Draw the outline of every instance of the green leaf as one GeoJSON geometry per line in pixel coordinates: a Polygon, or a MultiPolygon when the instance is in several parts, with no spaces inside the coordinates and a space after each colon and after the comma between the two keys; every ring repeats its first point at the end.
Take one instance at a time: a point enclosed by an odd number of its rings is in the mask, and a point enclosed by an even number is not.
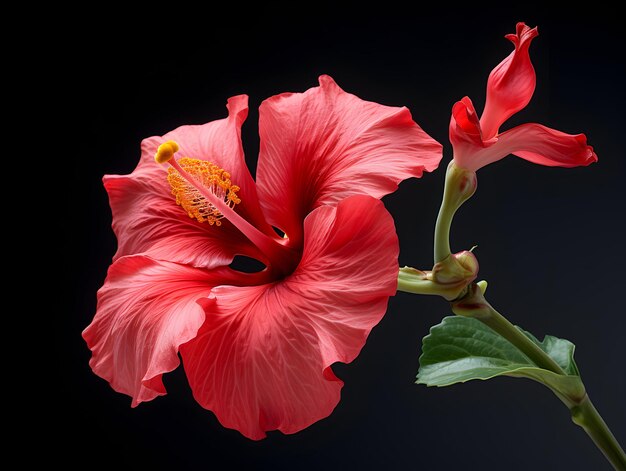
{"type": "Polygon", "coordinates": [[[516,347],[489,327],[474,318],[454,316],[444,318],[441,323],[431,328],[430,334],[423,339],[423,352],[420,358],[420,366],[416,383],[442,387],[475,379],[485,380],[498,376],[524,377],[538,381],[552,389],[561,399],[577,401],[584,397],[585,391],[573,356],[575,347],[571,342],[551,336],[546,336],[542,342],[529,333],[522,330],[525,334],[560,365],[567,375],[561,375],[538,367],[516,347]]]}

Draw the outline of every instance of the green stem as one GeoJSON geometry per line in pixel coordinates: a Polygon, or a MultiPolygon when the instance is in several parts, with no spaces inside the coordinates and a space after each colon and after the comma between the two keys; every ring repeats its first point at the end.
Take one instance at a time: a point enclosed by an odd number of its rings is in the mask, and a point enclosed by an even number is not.
{"type": "Polygon", "coordinates": [[[446,194],[444,191],[444,197],[437,217],[434,236],[434,262],[437,263],[443,261],[447,256],[451,254],[451,249],[449,241],[449,237],[450,233],[452,220],[457,208],[451,208],[449,204],[446,201],[446,194]]]}
{"type": "Polygon", "coordinates": [[[404,267],[399,269],[398,280],[398,291],[401,291],[414,294],[431,295],[438,295],[443,296],[442,289],[430,280],[426,278],[427,273],[410,267],[404,267]]]}
{"type": "Polygon", "coordinates": [[[476,180],[476,174],[472,171],[457,167],[452,160],[447,169],[443,197],[436,223],[434,237],[434,264],[441,262],[451,254],[451,249],[449,239],[452,221],[456,212],[462,204],[474,194],[477,185],[476,180]]]}
{"type": "Polygon", "coordinates": [[[534,364],[543,369],[562,375],[566,374],[559,364],[519,329],[498,312],[489,304],[488,315],[478,317],[479,320],[488,326],[511,343],[526,355],[534,364]]]}
{"type": "Polygon", "coordinates": [[[586,396],[578,406],[571,407],[572,420],[578,425],[582,427],[616,470],[621,471],[626,471],[626,455],[607,425],[594,406],[588,396],[586,396]]]}

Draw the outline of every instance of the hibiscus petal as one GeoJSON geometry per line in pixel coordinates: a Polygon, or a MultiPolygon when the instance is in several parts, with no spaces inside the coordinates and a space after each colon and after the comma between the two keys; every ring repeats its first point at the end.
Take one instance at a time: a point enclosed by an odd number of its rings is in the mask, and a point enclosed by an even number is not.
{"type": "Polygon", "coordinates": [[[465,97],[460,101],[455,103],[452,109],[452,113],[449,128],[449,139],[453,146],[454,156],[454,161],[459,167],[471,170],[475,170],[475,153],[485,147],[482,138],[480,124],[473,104],[469,97],[465,97]]]}
{"type": "Polygon", "coordinates": [[[501,125],[511,116],[526,107],[532,97],[536,84],[536,75],[530,59],[529,49],[532,39],[538,35],[537,27],[531,28],[521,22],[516,25],[516,33],[505,36],[514,43],[515,50],[496,67],[492,71],[489,76],[487,86],[487,96],[484,110],[480,121],[483,133],[483,137],[487,140],[496,136],[501,125]]]}
{"type": "Polygon", "coordinates": [[[475,146],[482,146],[482,138],[480,124],[473,104],[470,98],[466,96],[460,101],[455,104],[452,109],[452,115],[450,133],[450,139],[453,144],[455,139],[465,140],[475,146]]]}
{"type": "Polygon", "coordinates": [[[441,158],[441,146],[424,132],[413,120],[408,109],[381,105],[365,101],[343,91],[328,75],[319,78],[320,85],[303,93],[288,93],[275,96],[263,102],[260,108],[259,129],[261,140],[257,177],[259,195],[263,209],[269,222],[283,230],[296,245],[302,242],[302,221],[311,210],[323,204],[333,204],[350,195],[365,194],[379,198],[394,191],[400,181],[412,177],[420,177],[424,171],[434,171],[441,158]]]}
{"type": "Polygon", "coordinates": [[[94,321],[83,331],[83,336],[93,354],[89,364],[95,373],[108,381],[115,390],[132,396],[132,407],[166,393],[162,380],[162,374],[173,370],[180,364],[177,353],[180,345],[193,338],[202,324],[205,316],[202,308],[196,302],[200,297],[207,296],[218,279],[225,279],[224,270],[213,272],[166,262],[161,262],[142,256],[122,257],[110,267],[106,281],[98,294],[98,306],[94,321]]]}
{"type": "Polygon", "coordinates": [[[305,220],[303,259],[294,274],[280,282],[260,286],[246,287],[219,286],[212,291],[212,302],[205,303],[206,321],[195,338],[180,348],[184,366],[196,399],[202,406],[213,411],[224,426],[236,429],[249,438],[260,439],[270,430],[294,433],[329,415],[338,403],[343,382],[336,378],[331,368],[334,362],[350,362],[358,355],[370,331],[384,315],[389,297],[396,292],[398,244],[393,221],[381,202],[369,196],[354,196],[340,202],[337,207],[323,206],[312,212],[305,220]]]}
{"type": "Polygon", "coordinates": [[[108,175],[104,177],[104,184],[108,193],[113,215],[113,227],[118,240],[118,250],[113,260],[128,255],[143,254],[153,258],[209,268],[229,264],[236,254],[261,257],[255,247],[225,219],[220,227],[199,222],[189,217],[184,209],[177,205],[167,179],[167,165],[160,165],[154,161],[154,156],[159,145],[168,140],[176,140],[180,146],[180,155],[210,160],[230,172],[234,183],[241,187],[239,194],[243,202],[236,207],[237,212],[261,229],[265,225],[265,231],[271,231],[264,221],[257,198],[255,185],[245,164],[240,137],[240,128],[247,114],[247,96],[237,96],[228,101],[229,117],[198,126],[183,126],[162,137],[153,137],[142,141],[142,156],[137,168],[129,175],[108,175]]]}
{"type": "Polygon", "coordinates": [[[507,155],[512,154],[534,163],[547,166],[569,167],[586,166],[598,160],[592,146],[588,146],[585,134],[572,135],[534,123],[521,125],[503,133],[498,138],[497,143],[477,156],[477,161],[485,165],[507,155]]]}

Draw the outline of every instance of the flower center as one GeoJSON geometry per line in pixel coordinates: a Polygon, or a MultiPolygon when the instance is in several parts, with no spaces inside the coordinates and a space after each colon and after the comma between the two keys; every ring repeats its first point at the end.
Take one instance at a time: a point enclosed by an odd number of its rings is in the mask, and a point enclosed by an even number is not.
{"type": "MultiPolygon", "coordinates": [[[[178,160],[180,167],[193,177],[196,184],[202,186],[227,204],[231,209],[242,200],[235,194],[241,189],[237,186],[232,184],[229,173],[212,163],[207,161],[185,157],[178,160]]],[[[190,218],[194,218],[199,222],[207,222],[211,225],[220,226],[223,215],[194,185],[189,182],[173,167],[169,167],[167,179],[172,189],[172,193],[176,198],[176,203],[186,210],[190,218]]]]}
{"type": "Polygon", "coordinates": [[[232,184],[229,173],[210,162],[187,157],[178,160],[173,157],[180,148],[175,141],[167,141],[159,146],[155,158],[156,163],[169,165],[167,178],[177,202],[191,217],[201,222],[208,221],[210,225],[220,226],[222,217],[226,219],[253,243],[264,256],[262,262],[278,275],[285,276],[293,272],[300,259],[299,251],[286,245],[287,239],[280,238],[268,227],[271,234],[263,232],[246,220],[232,208],[242,200],[236,195],[240,188],[232,184]]]}

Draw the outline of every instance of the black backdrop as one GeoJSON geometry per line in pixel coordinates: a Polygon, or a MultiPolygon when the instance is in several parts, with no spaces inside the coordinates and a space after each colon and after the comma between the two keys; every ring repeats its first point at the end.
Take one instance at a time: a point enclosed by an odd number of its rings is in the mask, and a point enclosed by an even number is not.
{"type": "Polygon", "coordinates": [[[416,16],[391,5],[353,17],[319,7],[298,18],[269,8],[244,25],[239,15],[202,17],[192,11],[163,12],[160,21],[125,22],[111,18],[106,27],[79,24],[66,49],[74,66],[68,80],[78,104],[77,117],[82,148],[76,154],[74,177],[86,205],[69,228],[67,242],[78,251],[75,258],[71,312],[63,320],[63,347],[70,378],[60,386],[66,398],[66,418],[76,415],[71,434],[58,450],[61,462],[68,463],[86,453],[94,463],[128,466],[214,469],[247,467],[253,469],[609,469],[585,434],[570,422],[567,411],[547,389],[529,381],[507,378],[437,389],[414,385],[422,338],[450,310],[442,300],[401,294],[391,299],[387,316],[372,333],[359,358],[350,365],[336,364],[335,373],[345,381],[341,402],[330,417],[291,437],[275,432],[256,443],[220,426],[213,414],[195,404],[181,368],[164,377],[169,394],[131,410],[129,397],[118,394],[89,371],[89,353],[79,334],[95,312],[95,293],[102,283],[115,246],[107,200],[99,179],[106,173],[129,173],[137,163],[141,138],[164,133],[182,124],[199,123],[223,117],[227,97],[246,92],[252,108],[242,135],[249,165],[254,169],[259,146],[256,109],[263,99],[284,91],[303,91],[317,83],[317,75],[329,73],[344,89],[365,99],[391,105],[407,105],[421,126],[445,146],[444,162],[440,171],[403,183],[399,191],[383,200],[396,220],[401,246],[400,263],[425,268],[431,264],[432,232],[447,162],[452,154],[446,135],[452,103],[468,94],[481,109],[488,72],[512,50],[503,35],[513,31],[517,20],[539,26],[540,35],[530,47],[538,78],[534,100],[510,124],[535,121],[569,132],[585,132],[601,160],[591,167],[566,170],[539,167],[511,157],[480,171],[478,194],[459,212],[453,227],[453,249],[460,250],[477,244],[482,276],[490,281],[488,297],[504,314],[540,337],[547,333],[567,338],[577,344],[577,361],[590,394],[622,443],[626,443],[626,383],[624,333],[624,205],[625,151],[623,23],[608,11],[542,13],[528,8],[479,10],[430,7],[416,16]],[[77,45],[88,45],[89,54],[81,53],[77,45]]]}

